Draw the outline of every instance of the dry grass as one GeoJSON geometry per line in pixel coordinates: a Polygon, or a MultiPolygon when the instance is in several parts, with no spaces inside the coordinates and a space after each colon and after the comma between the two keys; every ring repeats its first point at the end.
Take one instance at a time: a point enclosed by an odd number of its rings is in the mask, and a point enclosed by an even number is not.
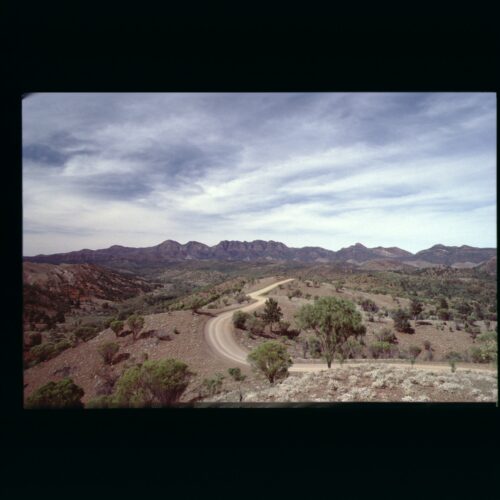
{"type": "MultiPolygon", "coordinates": [[[[371,363],[357,366],[343,367],[300,375],[292,375],[280,383],[262,390],[253,390],[245,393],[241,402],[253,403],[258,402],[395,402],[497,402],[497,372],[477,372],[465,370],[455,372],[421,371],[416,369],[396,367],[381,363],[371,363]]],[[[234,402],[239,401],[235,392],[229,392],[211,399],[213,401],[223,401],[234,402]]]]}

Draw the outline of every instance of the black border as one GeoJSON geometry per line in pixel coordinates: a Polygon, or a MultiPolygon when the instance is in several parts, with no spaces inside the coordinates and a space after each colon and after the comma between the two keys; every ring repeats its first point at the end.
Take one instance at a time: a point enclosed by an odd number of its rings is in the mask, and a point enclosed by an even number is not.
{"type": "MultiPolygon", "coordinates": [[[[46,91],[491,91],[497,91],[497,38],[493,13],[466,11],[420,7],[404,14],[380,10],[379,6],[368,11],[357,6],[349,12],[341,7],[300,9],[291,6],[221,10],[212,5],[139,9],[135,7],[107,7],[71,3],[71,7],[40,3],[25,9],[8,2],[1,35],[7,58],[6,133],[8,156],[3,165],[4,236],[4,263],[9,285],[2,290],[7,320],[3,334],[5,338],[2,392],[2,428],[12,458],[9,471],[22,466],[33,450],[41,451],[33,477],[43,478],[41,471],[50,471],[50,456],[65,470],[64,457],[92,456],[95,464],[104,463],[98,448],[112,449],[112,472],[126,474],[131,464],[120,466],[120,450],[155,448],[162,457],[165,450],[177,447],[181,463],[202,447],[219,448],[219,456],[231,462],[229,449],[254,450],[261,463],[266,464],[264,449],[271,447],[302,449],[313,447],[339,451],[342,459],[364,464],[368,455],[352,456],[352,448],[383,450],[393,447],[426,450],[427,461],[431,449],[447,450],[448,461],[470,446],[488,454],[498,446],[498,408],[488,404],[475,405],[405,404],[333,405],[329,408],[231,409],[179,409],[148,411],[25,412],[21,408],[21,365],[19,332],[21,320],[21,97],[24,93],[46,91]]],[[[281,462],[290,457],[281,451],[281,462]]],[[[146,473],[145,464],[135,464],[146,473]]],[[[391,467],[398,467],[397,461],[391,460],[391,467]]],[[[157,463],[151,469],[159,472],[157,463]]]]}

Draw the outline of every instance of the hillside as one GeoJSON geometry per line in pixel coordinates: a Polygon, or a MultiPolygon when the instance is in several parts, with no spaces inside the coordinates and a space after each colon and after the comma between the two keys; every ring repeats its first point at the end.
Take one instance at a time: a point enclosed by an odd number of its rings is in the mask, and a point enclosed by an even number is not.
{"type": "Polygon", "coordinates": [[[86,309],[101,305],[107,301],[112,302],[121,301],[144,293],[152,290],[154,286],[140,278],[125,276],[105,268],[89,264],[64,264],[58,265],[23,262],[23,279],[24,323],[46,323],[52,318],[58,317],[75,309],[86,309]]]}

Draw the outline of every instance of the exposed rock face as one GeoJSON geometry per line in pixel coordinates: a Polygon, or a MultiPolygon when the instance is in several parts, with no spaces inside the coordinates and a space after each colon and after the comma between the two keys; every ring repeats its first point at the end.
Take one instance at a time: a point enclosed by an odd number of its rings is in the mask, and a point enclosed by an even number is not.
{"type": "Polygon", "coordinates": [[[257,240],[250,242],[224,240],[212,247],[195,241],[182,244],[172,240],[167,240],[157,246],[143,248],[132,248],[115,245],[109,248],[92,251],[87,249],[68,253],[25,257],[24,261],[54,263],[91,263],[110,264],[122,262],[136,263],[142,265],[189,260],[256,261],[274,260],[280,261],[319,262],[331,263],[350,262],[358,265],[374,260],[378,262],[385,259],[389,261],[407,262],[411,265],[419,267],[418,263],[450,266],[462,262],[477,265],[497,255],[495,248],[476,248],[464,245],[460,247],[447,247],[443,245],[437,245],[414,254],[396,247],[380,247],[368,248],[360,243],[344,248],[336,252],[318,247],[291,248],[280,242],[257,240]]]}

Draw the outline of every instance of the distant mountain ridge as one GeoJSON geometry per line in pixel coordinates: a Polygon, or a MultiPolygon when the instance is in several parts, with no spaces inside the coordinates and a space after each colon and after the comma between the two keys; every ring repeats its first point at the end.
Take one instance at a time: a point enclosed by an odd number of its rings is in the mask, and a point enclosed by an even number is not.
{"type": "Polygon", "coordinates": [[[369,248],[359,243],[334,251],[318,247],[307,247],[297,248],[289,247],[280,242],[259,240],[249,242],[223,240],[213,247],[194,241],[182,244],[172,240],[166,240],[158,245],[150,247],[138,248],[114,245],[106,249],[92,250],[86,249],[65,253],[24,257],[24,262],[81,264],[85,263],[100,264],[123,262],[131,262],[141,264],[157,264],[169,262],[192,260],[241,261],[282,261],[315,262],[348,262],[359,265],[370,261],[403,263],[417,267],[431,265],[444,265],[451,266],[458,263],[467,263],[467,265],[479,265],[497,256],[497,248],[478,248],[465,245],[458,247],[438,244],[414,254],[397,247],[380,247],[369,248]]]}

